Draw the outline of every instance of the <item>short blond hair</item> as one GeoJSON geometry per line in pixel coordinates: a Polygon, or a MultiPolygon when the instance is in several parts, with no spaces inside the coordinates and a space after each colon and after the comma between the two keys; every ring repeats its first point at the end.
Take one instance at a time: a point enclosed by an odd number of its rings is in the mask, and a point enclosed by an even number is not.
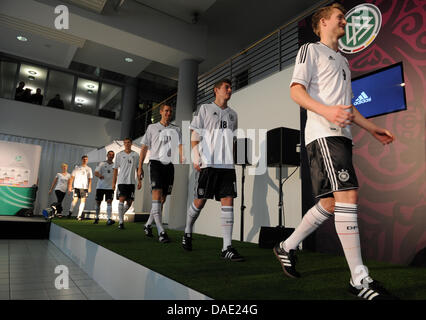
{"type": "Polygon", "coordinates": [[[331,4],[331,5],[317,9],[317,10],[312,17],[312,28],[315,34],[319,37],[320,37],[320,30],[319,23],[322,18],[329,19],[332,13],[333,9],[337,9],[341,11],[345,15],[347,11],[341,4],[337,3],[335,3],[331,4]]]}
{"type": "Polygon", "coordinates": [[[68,167],[68,164],[66,163],[61,163],[61,167],[64,166],[68,167]]]}

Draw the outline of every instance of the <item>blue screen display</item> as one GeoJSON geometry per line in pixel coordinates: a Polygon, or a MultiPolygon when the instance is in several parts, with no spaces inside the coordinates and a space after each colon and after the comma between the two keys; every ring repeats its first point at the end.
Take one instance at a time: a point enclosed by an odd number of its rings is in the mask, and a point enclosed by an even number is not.
{"type": "Polygon", "coordinates": [[[406,109],[405,85],[403,77],[402,64],[400,63],[376,71],[370,74],[364,75],[352,80],[352,84],[353,96],[352,103],[364,117],[369,118],[406,109]]]}

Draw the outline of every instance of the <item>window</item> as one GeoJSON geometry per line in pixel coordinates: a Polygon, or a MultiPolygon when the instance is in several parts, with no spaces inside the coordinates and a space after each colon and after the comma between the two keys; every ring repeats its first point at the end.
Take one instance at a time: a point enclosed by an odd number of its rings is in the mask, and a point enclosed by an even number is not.
{"type": "Polygon", "coordinates": [[[113,119],[119,119],[121,111],[122,105],[122,88],[118,86],[113,85],[106,83],[102,83],[101,89],[101,93],[99,105],[99,116],[105,117],[113,119]]]}
{"type": "Polygon", "coordinates": [[[74,100],[73,110],[82,113],[97,115],[97,98],[99,87],[99,82],[86,79],[78,77],[76,92],[74,100]]]}
{"type": "Polygon", "coordinates": [[[17,91],[15,95],[15,99],[20,101],[39,104],[43,103],[44,96],[41,97],[36,99],[34,95],[36,94],[37,89],[40,89],[40,94],[44,95],[44,92],[47,75],[47,69],[36,66],[26,64],[22,64],[20,68],[18,79],[18,83],[16,84],[17,88],[22,81],[24,84],[23,88],[17,91]]]}
{"type": "Polygon", "coordinates": [[[15,77],[17,69],[17,63],[5,61],[1,61],[0,69],[1,73],[0,84],[0,97],[8,99],[14,99],[13,95],[15,83],[15,77]]]}
{"type": "Polygon", "coordinates": [[[48,84],[46,94],[45,105],[49,106],[68,110],[72,110],[72,95],[75,77],[72,75],[57,71],[53,70],[50,70],[48,80],[48,84]]]}

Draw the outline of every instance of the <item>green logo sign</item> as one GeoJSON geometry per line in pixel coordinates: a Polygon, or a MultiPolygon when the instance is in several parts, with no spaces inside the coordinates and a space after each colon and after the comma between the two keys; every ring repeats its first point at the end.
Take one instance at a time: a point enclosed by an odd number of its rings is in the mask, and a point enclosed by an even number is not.
{"type": "Polygon", "coordinates": [[[22,156],[19,156],[19,155],[15,157],[15,160],[18,162],[22,161],[22,156]]]}
{"type": "Polygon", "coordinates": [[[382,18],[380,10],[374,4],[361,4],[348,11],[345,17],[347,23],[345,29],[345,36],[339,39],[339,47],[341,51],[351,54],[362,51],[370,45],[379,33],[382,22],[382,18]]]}

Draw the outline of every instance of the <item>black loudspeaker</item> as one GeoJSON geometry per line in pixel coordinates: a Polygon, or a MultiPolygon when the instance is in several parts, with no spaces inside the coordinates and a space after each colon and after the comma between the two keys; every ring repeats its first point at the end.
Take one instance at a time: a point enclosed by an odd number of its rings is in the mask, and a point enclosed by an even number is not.
{"type": "Polygon", "coordinates": [[[234,164],[239,165],[252,165],[252,156],[251,158],[252,152],[252,146],[251,139],[247,138],[242,138],[234,140],[233,157],[234,155],[234,164]]]}
{"type": "Polygon", "coordinates": [[[300,131],[298,130],[281,127],[267,131],[267,163],[268,167],[278,167],[283,165],[296,166],[300,166],[300,131]]]}
{"type": "Polygon", "coordinates": [[[262,226],[260,231],[259,238],[259,247],[262,248],[272,248],[278,243],[285,240],[293,233],[294,229],[295,228],[286,228],[282,226],[272,227],[266,227],[262,226]]]}
{"type": "Polygon", "coordinates": [[[424,248],[418,252],[417,253],[415,256],[413,260],[410,264],[410,266],[417,267],[426,267],[426,248],[424,248]]]}

